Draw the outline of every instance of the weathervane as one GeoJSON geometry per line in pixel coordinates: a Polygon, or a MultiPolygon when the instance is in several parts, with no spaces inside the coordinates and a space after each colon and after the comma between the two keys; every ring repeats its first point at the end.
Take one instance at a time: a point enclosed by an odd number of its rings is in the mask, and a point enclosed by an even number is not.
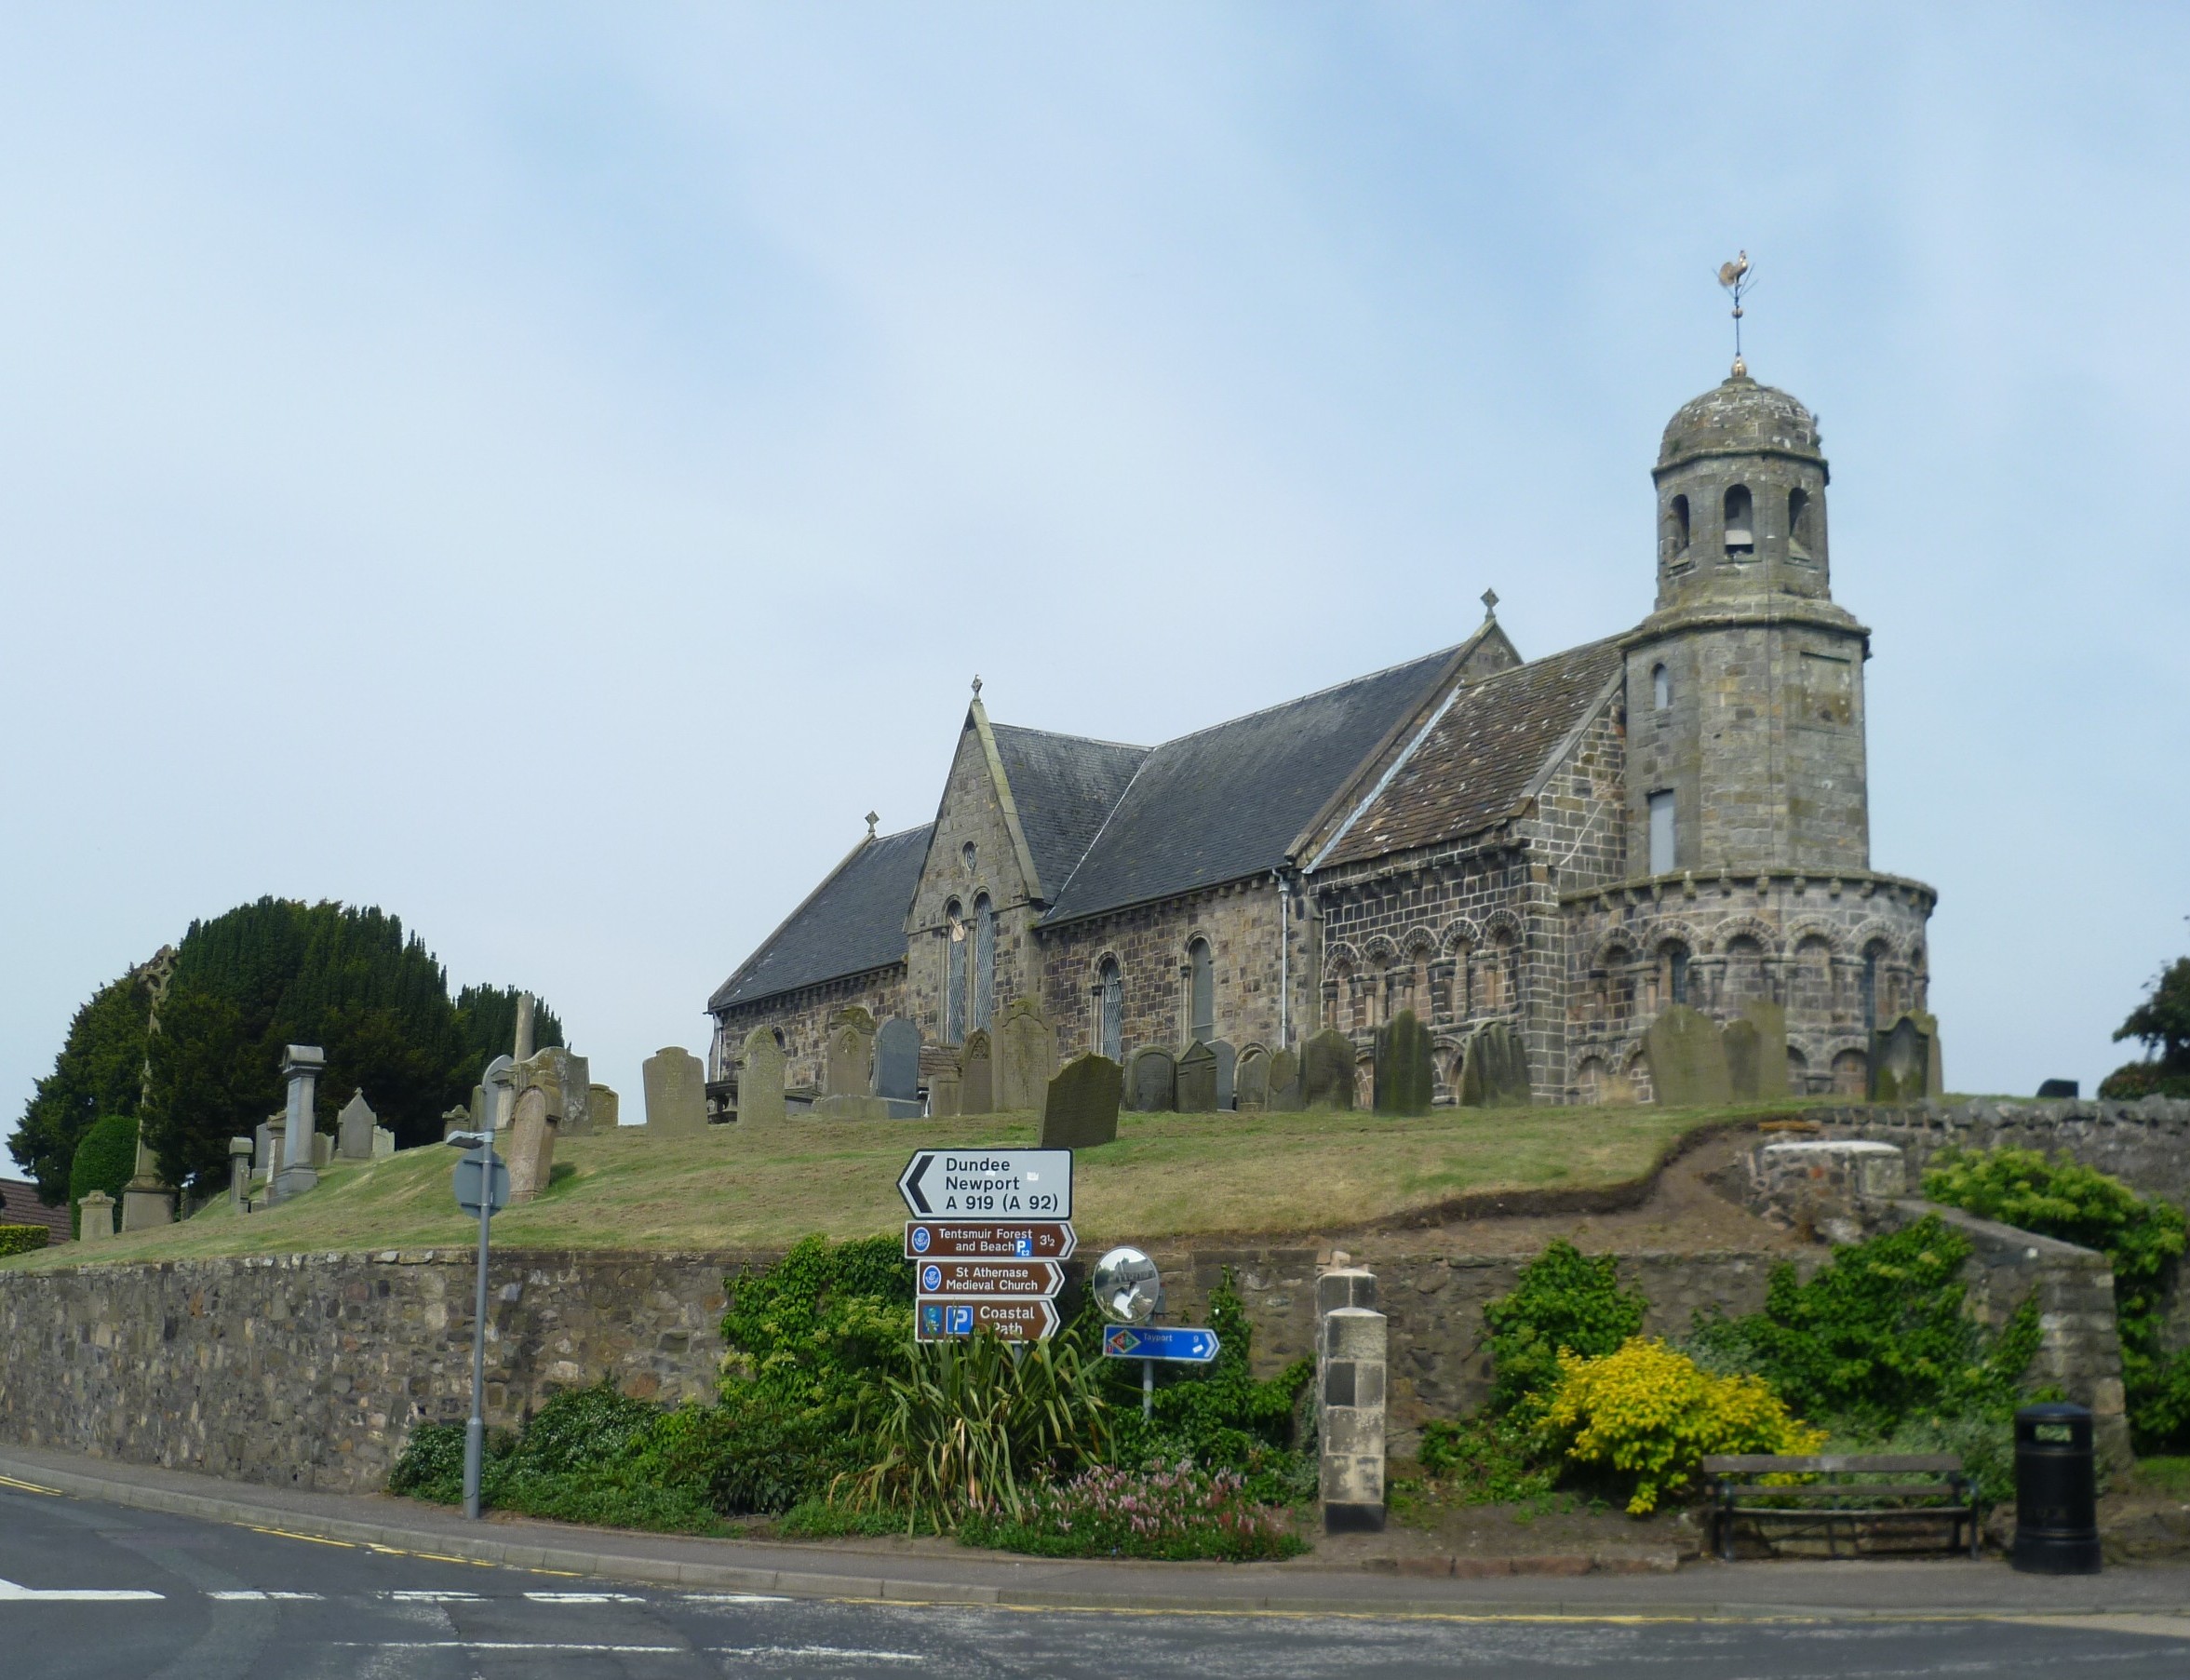
{"type": "Polygon", "coordinates": [[[1744,312],[1742,306],[1743,298],[1753,284],[1750,262],[1745,250],[1740,250],[1734,261],[1721,264],[1717,276],[1719,282],[1733,300],[1732,315],[1735,335],[1735,356],[1731,373],[1738,377],[1746,375],[1746,366],[1741,353],[1740,326],[1744,312]]]}

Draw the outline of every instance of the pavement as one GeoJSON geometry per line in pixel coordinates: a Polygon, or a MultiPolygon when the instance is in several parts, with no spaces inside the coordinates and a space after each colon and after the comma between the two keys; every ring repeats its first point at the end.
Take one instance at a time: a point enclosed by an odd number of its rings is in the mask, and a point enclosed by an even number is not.
{"type": "Polygon", "coordinates": [[[0,1674],[207,1680],[239,1677],[737,1674],[1164,1675],[1419,1675],[1551,1670],[1715,1680],[1759,1675],[2049,1675],[2078,1669],[2130,1680],[2190,1674],[2190,1570],[2170,1564],[2070,1579],[2027,1578],[1991,1562],[1695,1564],[1672,1576],[1417,1581],[1313,1567],[1054,1563],[867,1546],[806,1546],[639,1536],[514,1520],[477,1525],[412,1502],[239,1485],[190,1474],[0,1447],[0,1674]]]}

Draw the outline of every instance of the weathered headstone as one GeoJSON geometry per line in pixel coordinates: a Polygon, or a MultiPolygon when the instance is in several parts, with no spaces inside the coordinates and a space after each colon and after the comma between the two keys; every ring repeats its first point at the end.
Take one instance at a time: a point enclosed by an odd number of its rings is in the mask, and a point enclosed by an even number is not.
{"type": "Polygon", "coordinates": [[[1723,1037],[1715,1022],[1687,1005],[1674,1004],[1661,1011],[1646,1031],[1646,1044],[1655,1104],[1667,1107],[1722,1106],[1731,1101],[1731,1083],[1723,1037]]]}
{"type": "Polygon", "coordinates": [[[513,1062],[523,1063],[535,1055],[535,1000],[533,994],[524,991],[518,997],[516,1009],[516,1022],[512,1056],[513,1062]]]}
{"type": "Polygon", "coordinates": [[[376,1127],[372,1135],[371,1160],[378,1161],[392,1158],[396,1150],[396,1136],[392,1129],[376,1127]]]}
{"type": "Polygon", "coordinates": [[[1335,1028],[1326,1028],[1307,1041],[1302,1055],[1302,1097],[1307,1109],[1349,1109],[1354,1106],[1356,1052],[1350,1037],[1335,1028]]]}
{"type": "Polygon", "coordinates": [[[135,1172],[125,1187],[121,1202],[120,1229],[124,1233],[172,1224],[176,1215],[177,1197],[175,1191],[162,1181],[155,1155],[141,1127],[136,1148],[135,1172]]]}
{"type": "Polygon", "coordinates": [[[872,1035],[854,1022],[845,1021],[831,1027],[826,1036],[823,1091],[827,1095],[872,1095],[872,1035]]]}
{"type": "Polygon", "coordinates": [[[1377,1112],[1404,1116],[1427,1115],[1431,1111],[1434,1096],[1434,1070],[1430,1032],[1411,1010],[1403,1010],[1377,1031],[1375,1049],[1374,1106],[1377,1112]]]}
{"type": "Polygon", "coordinates": [[[1209,1113],[1216,1110],[1217,1058],[1211,1046],[1197,1040],[1190,1044],[1178,1059],[1176,1070],[1176,1110],[1181,1113],[1209,1113]]]}
{"type": "Polygon", "coordinates": [[[1090,1149],[1116,1141],[1122,1084],[1122,1070],[1117,1063],[1092,1053],[1074,1059],[1048,1082],[1039,1136],[1041,1149],[1090,1149]]]}
{"type": "Polygon", "coordinates": [[[1135,1051],[1128,1061],[1127,1106],[1135,1112],[1173,1112],[1176,1107],[1176,1061],[1168,1050],[1151,1046],[1135,1051]]]}
{"type": "Polygon", "coordinates": [[[1722,1034],[1728,1069],[1729,1094],[1735,1102],[1774,1101],[1788,1095],[1789,1084],[1784,1006],[1754,999],[1742,1006],[1741,1018],[1726,1025],[1722,1034]]]}
{"type": "Polygon", "coordinates": [[[811,1117],[815,1120],[861,1121],[881,1121],[903,1117],[898,1111],[898,1106],[884,1098],[869,1095],[842,1094],[821,1096],[812,1104],[811,1117]]]}
{"type": "Polygon", "coordinates": [[[879,1027],[874,1043],[874,1095],[891,1104],[890,1114],[897,1118],[919,1117],[920,1040],[918,1028],[909,1020],[893,1016],[879,1027]]]}
{"type": "Polygon", "coordinates": [[[254,1140],[249,1137],[231,1137],[229,1145],[229,1155],[231,1169],[229,1195],[232,1209],[238,1213],[244,1212],[247,1204],[254,1140]]]}
{"type": "Polygon", "coordinates": [[[996,1112],[994,1075],[989,1034],[984,1029],[977,1028],[968,1033],[963,1047],[961,1112],[967,1115],[982,1115],[996,1112]]]}
{"type": "Polygon", "coordinates": [[[335,1152],[335,1140],[331,1135],[316,1132],[313,1136],[313,1163],[316,1170],[324,1171],[331,1165],[335,1152]]]}
{"type": "Polygon", "coordinates": [[[1902,1015],[1889,1028],[1873,1032],[1870,1057],[1870,1095],[1874,1101],[1903,1104],[1936,1095],[1930,1088],[1931,1037],[1913,1015],[1902,1015]]]}
{"type": "Polygon", "coordinates": [[[277,1169],[277,1156],[281,1134],[275,1119],[262,1122],[255,1130],[254,1137],[253,1174],[270,1179],[277,1169]]]}
{"type": "Polygon", "coordinates": [[[940,1118],[952,1118],[960,1115],[961,1103],[961,1078],[956,1068],[930,1074],[928,1092],[928,1111],[931,1116],[940,1118]]]}
{"type": "Polygon", "coordinates": [[[338,1116],[337,1126],[338,1152],[343,1160],[370,1160],[372,1151],[371,1136],[377,1124],[377,1118],[360,1091],[356,1092],[338,1116]]]}
{"type": "Polygon", "coordinates": [[[613,1132],[620,1123],[620,1097],[612,1088],[600,1083],[590,1083],[588,1087],[588,1105],[591,1123],[595,1130],[601,1132],[613,1132]]]}
{"type": "Polygon", "coordinates": [[[995,1089],[998,1109],[1002,1111],[1041,1110],[1045,1101],[1048,1083],[1057,1071],[1056,1034],[1053,1027],[1034,999],[1018,999],[1007,1005],[996,1032],[995,1089]]]}
{"type": "Polygon", "coordinates": [[[509,1202],[514,1204],[533,1201],[551,1180],[557,1125],[549,1111],[548,1094],[544,1086],[532,1085],[519,1092],[506,1145],[509,1174],[509,1202]]]}
{"type": "Polygon", "coordinates": [[[474,1109],[460,1107],[453,1107],[442,1115],[444,1142],[454,1132],[464,1130],[477,1130],[476,1116],[474,1109]]]}
{"type": "Polygon", "coordinates": [[[661,1049],[641,1065],[647,1127],[651,1135],[697,1134],[705,1130],[705,1067],[698,1057],[680,1047],[671,1046],[661,1049]]]}
{"type": "Polygon", "coordinates": [[[1532,1090],[1525,1045],[1506,1022],[1493,1021],[1480,1027],[1470,1037],[1463,1052],[1459,1102],[1464,1107],[1525,1106],[1531,1101],[1532,1090]]]}
{"type": "Polygon", "coordinates": [[[1210,1047],[1216,1059],[1216,1108],[1219,1111],[1232,1111],[1236,1106],[1236,1079],[1238,1054],[1236,1047],[1227,1041],[1219,1039],[1210,1042],[1210,1047]]]}
{"type": "Polygon", "coordinates": [[[531,1058],[517,1064],[517,1089],[538,1087],[545,1093],[551,1120],[556,1122],[559,1136],[589,1136],[593,1129],[590,1104],[589,1061],[562,1046],[548,1046],[536,1051],[531,1058]]]}
{"type": "Polygon", "coordinates": [[[748,1032],[743,1042],[737,1067],[737,1124],[742,1128],[763,1128],[777,1125],[786,1121],[785,1081],[786,1057],[771,1028],[759,1026],[748,1032]]]}
{"type": "Polygon", "coordinates": [[[1306,1108],[1299,1055],[1290,1048],[1282,1048],[1271,1054],[1270,1060],[1268,1107],[1273,1112],[1299,1112],[1306,1108]]]}
{"type": "Polygon", "coordinates": [[[93,1190],[83,1197],[78,1204],[78,1240],[87,1243],[110,1240],[115,1235],[114,1208],[114,1199],[102,1191],[93,1190]]]}
{"type": "Polygon", "coordinates": [[[1251,1045],[1238,1059],[1235,1075],[1235,1103],[1241,1111],[1260,1111],[1269,1108],[1270,1058],[1266,1052],[1251,1045]]]}
{"type": "Polygon", "coordinates": [[[288,1103],[281,1165],[269,1189],[269,1202],[277,1203],[316,1187],[317,1178],[310,1139],[315,1130],[316,1081],[325,1063],[324,1052],[317,1046],[287,1045],[283,1071],[288,1081],[288,1103]]]}

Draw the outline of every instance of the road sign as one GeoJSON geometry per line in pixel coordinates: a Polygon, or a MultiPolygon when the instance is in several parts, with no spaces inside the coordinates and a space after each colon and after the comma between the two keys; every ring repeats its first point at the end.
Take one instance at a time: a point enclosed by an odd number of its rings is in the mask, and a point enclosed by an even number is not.
{"type": "Polygon", "coordinates": [[[489,1216],[505,1207],[509,1194],[509,1174],[506,1163],[490,1149],[485,1150],[485,1161],[481,1160],[481,1149],[475,1149],[464,1154],[455,1166],[453,1183],[457,1205],[468,1216],[477,1217],[481,1210],[481,1188],[485,1173],[490,1169],[492,1176],[489,1184],[489,1216]]]}
{"type": "Polygon", "coordinates": [[[1055,1261],[1042,1260],[934,1259],[916,1262],[916,1292],[923,1296],[989,1297],[1052,1297],[1059,1293],[1064,1284],[1063,1268],[1055,1261]]]}
{"type": "Polygon", "coordinates": [[[1071,1214],[1072,1152],[1068,1149],[927,1149],[914,1155],[897,1182],[902,1195],[916,1218],[980,1216],[1067,1221],[1071,1214]]]}
{"type": "Polygon", "coordinates": [[[1076,1250],[1076,1234],[1070,1223],[1056,1221],[1005,1223],[943,1221],[910,1221],[905,1226],[905,1258],[1007,1258],[1061,1260],[1069,1258],[1076,1250]]]}
{"type": "Polygon", "coordinates": [[[921,1342],[967,1338],[986,1329],[1009,1341],[1048,1340],[1062,1324],[1055,1301],[1045,1297],[1011,1299],[986,1297],[920,1297],[916,1303],[916,1338],[921,1342]]]}
{"type": "Polygon", "coordinates": [[[1215,1332],[1206,1328],[1147,1325],[1112,1325],[1105,1327],[1102,1351],[1108,1357],[1207,1364],[1214,1360],[1221,1345],[1215,1332]]]}

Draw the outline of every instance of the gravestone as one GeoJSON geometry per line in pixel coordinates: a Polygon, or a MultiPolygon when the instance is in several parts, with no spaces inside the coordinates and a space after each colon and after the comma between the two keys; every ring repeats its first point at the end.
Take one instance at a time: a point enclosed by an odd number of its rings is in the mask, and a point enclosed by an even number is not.
{"type": "Polygon", "coordinates": [[[1268,1080],[1269,1088],[1268,1106],[1272,1112],[1298,1112],[1306,1108],[1299,1055],[1289,1048],[1282,1048],[1270,1055],[1268,1080]]]}
{"type": "Polygon", "coordinates": [[[239,1214],[246,1210],[254,1141],[249,1137],[231,1137],[229,1144],[229,1156],[231,1167],[229,1197],[232,1209],[239,1214]]]}
{"type": "Polygon", "coordinates": [[[288,1101],[281,1164],[269,1188],[269,1202],[276,1203],[315,1188],[318,1180],[309,1138],[314,1135],[316,1078],[324,1067],[324,1053],[318,1046],[287,1045],[282,1070],[288,1082],[288,1101]]]}
{"type": "Polygon", "coordinates": [[[277,1168],[276,1159],[280,1136],[277,1120],[263,1121],[255,1130],[254,1136],[253,1175],[270,1179],[277,1168]]]}
{"type": "Polygon", "coordinates": [[[1526,1106],[1531,1100],[1532,1089],[1525,1047],[1507,1023],[1494,1020],[1477,1028],[1469,1040],[1463,1053],[1459,1103],[1466,1107],[1526,1106]]]}
{"type": "Polygon", "coordinates": [[[1093,1053],[1075,1059],[1047,1083],[1038,1147],[1044,1149],[1087,1149],[1116,1141],[1123,1073],[1118,1064],[1093,1053]]]}
{"type": "Polygon", "coordinates": [[[641,1065],[647,1124],[651,1136],[702,1134],[705,1130],[705,1067],[698,1057],[680,1047],[671,1046],[661,1049],[641,1065]]]}
{"type": "Polygon", "coordinates": [[[891,1104],[890,1114],[897,1118],[919,1117],[920,1039],[917,1026],[903,1017],[893,1017],[880,1024],[874,1044],[874,1095],[891,1104]]]}
{"type": "Polygon", "coordinates": [[[1190,1044],[1178,1059],[1176,1079],[1176,1110],[1181,1113],[1209,1113],[1216,1110],[1217,1073],[1217,1057],[1211,1046],[1197,1040],[1190,1044]]]}
{"type": "Polygon", "coordinates": [[[1925,1031],[1915,1014],[1904,1014],[1888,1028],[1873,1032],[1869,1068],[1870,1095],[1874,1101],[1895,1103],[1914,1102],[1938,1094],[1930,1089],[1931,1035],[1925,1031]]]}
{"type": "Polygon", "coordinates": [[[530,1059],[519,1064],[518,1083],[520,1089],[533,1084],[546,1091],[550,1115],[562,1137],[587,1136],[593,1131],[588,1058],[573,1055],[566,1047],[553,1046],[538,1050],[530,1059]]]}
{"type": "Polygon", "coordinates": [[[330,1135],[316,1132],[313,1136],[313,1163],[316,1169],[323,1171],[331,1165],[335,1150],[335,1140],[330,1135]]]}
{"type": "Polygon", "coordinates": [[[964,1044],[961,1065],[961,1113],[968,1115],[983,1115],[996,1112],[995,1091],[989,1034],[984,1029],[977,1028],[968,1033],[964,1044]]]}
{"type": "Polygon", "coordinates": [[[1775,1101],[1790,1094],[1784,1006],[1767,1001],[1751,1001],[1743,1005],[1741,1017],[1725,1027],[1722,1035],[1727,1064],[1730,1096],[1736,1102],[1775,1101]]]}
{"type": "Polygon", "coordinates": [[[462,1107],[453,1107],[442,1115],[444,1142],[456,1131],[476,1130],[474,1111],[462,1107]]]}
{"type": "Polygon", "coordinates": [[[1403,1010],[1377,1032],[1376,1041],[1373,1108],[1377,1112],[1403,1116],[1428,1115],[1431,1110],[1434,1095],[1434,1070],[1430,1032],[1411,1010],[1403,1010]]]}
{"type": "Polygon", "coordinates": [[[392,1129],[377,1127],[372,1131],[371,1158],[375,1162],[391,1158],[396,1151],[396,1137],[392,1129]]]}
{"type": "Polygon", "coordinates": [[[588,1087],[588,1109],[592,1126],[599,1132],[612,1132],[620,1125],[620,1097],[612,1088],[599,1083],[591,1083],[588,1087]]]}
{"type": "Polygon", "coordinates": [[[549,1111],[548,1094],[544,1086],[532,1085],[519,1092],[506,1145],[511,1205],[531,1202],[547,1187],[551,1177],[557,1126],[549,1111]]]}
{"type": "Polygon", "coordinates": [[[113,1198],[102,1191],[93,1190],[83,1197],[78,1204],[78,1241],[87,1243],[110,1240],[115,1235],[113,1198]]]}
{"type": "Polygon", "coordinates": [[[876,1096],[843,1094],[821,1096],[813,1103],[810,1112],[813,1119],[823,1121],[879,1121],[905,1117],[891,1100],[876,1096]]]}
{"type": "Polygon", "coordinates": [[[1176,1103],[1176,1061],[1166,1049],[1151,1046],[1135,1051],[1128,1062],[1127,1106],[1135,1112],[1174,1112],[1176,1103]]]}
{"type": "Polygon", "coordinates": [[[1001,1111],[1040,1110],[1045,1103],[1048,1083],[1057,1071],[1056,1033],[1034,999],[1019,999],[1008,1004],[997,1029],[994,1076],[997,1106],[1001,1111]]]}
{"type": "Polygon", "coordinates": [[[1216,1058],[1216,1107],[1218,1111],[1232,1111],[1236,1105],[1236,1079],[1238,1054],[1235,1047],[1222,1039],[1210,1042],[1210,1047],[1216,1058]]]}
{"type": "Polygon", "coordinates": [[[1303,1107],[1313,1109],[1349,1109],[1353,1108],[1356,1054],[1350,1038],[1335,1028],[1326,1028],[1310,1039],[1303,1049],[1301,1077],[1303,1107]]]}
{"type": "Polygon", "coordinates": [[[1646,1034],[1646,1050],[1650,1068],[1654,1103],[1666,1107],[1723,1106],[1731,1100],[1731,1085],[1724,1039],[1714,1022],[1693,1008],[1676,1003],[1661,1011],[1646,1034]]]}
{"type": "Polygon", "coordinates": [[[852,1021],[831,1027],[826,1037],[823,1091],[827,1095],[872,1095],[872,1036],[852,1021]]]}
{"type": "Polygon", "coordinates": [[[1235,1103],[1238,1109],[1243,1111],[1262,1111],[1269,1108],[1270,1058],[1261,1048],[1252,1046],[1239,1057],[1235,1074],[1235,1103]]]}
{"type": "Polygon", "coordinates": [[[372,1135],[377,1123],[377,1118],[360,1091],[356,1092],[338,1116],[338,1152],[343,1160],[369,1160],[372,1155],[372,1135]]]}
{"type": "Polygon", "coordinates": [[[741,1127],[767,1127],[780,1124],[787,1118],[785,1097],[785,1055],[771,1028],[758,1026],[746,1035],[738,1060],[737,1122],[741,1127]]]}

